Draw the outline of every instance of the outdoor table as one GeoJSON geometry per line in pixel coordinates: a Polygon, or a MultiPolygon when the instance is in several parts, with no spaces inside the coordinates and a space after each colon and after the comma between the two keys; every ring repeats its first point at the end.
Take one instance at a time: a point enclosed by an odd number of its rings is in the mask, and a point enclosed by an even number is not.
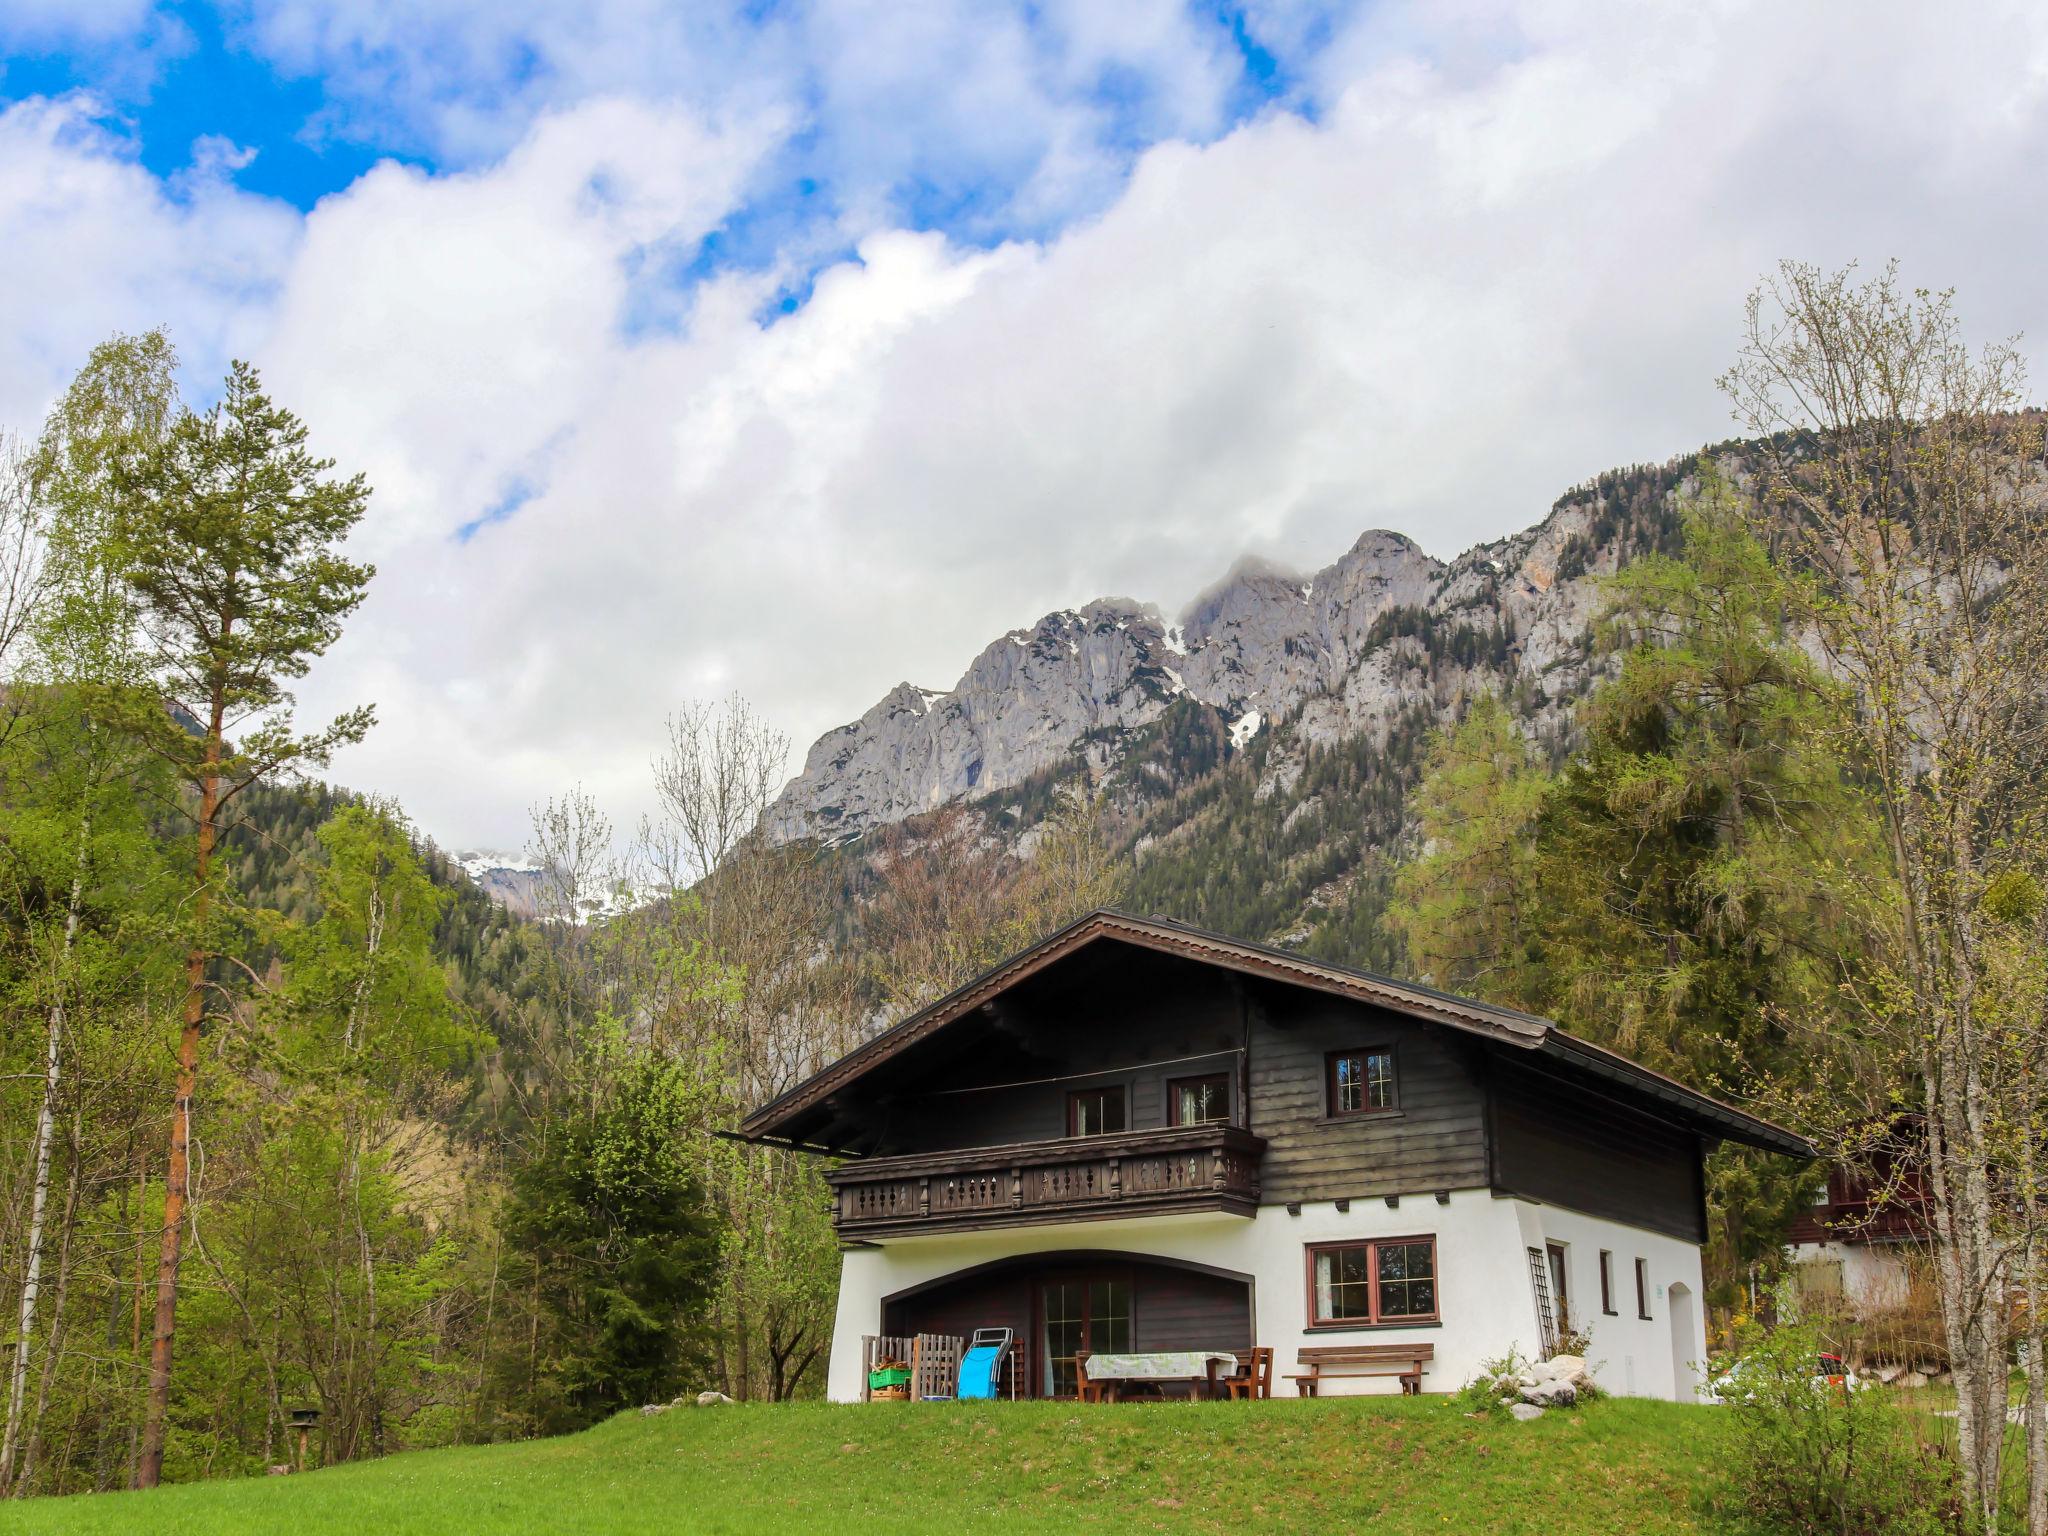
{"type": "Polygon", "coordinates": [[[1219,1374],[1232,1375],[1238,1368],[1238,1358],[1230,1352],[1199,1350],[1137,1353],[1091,1354],[1083,1365],[1089,1384],[1100,1386],[1105,1402],[1117,1402],[1120,1383],[1186,1381],[1197,1395],[1205,1390],[1213,1397],[1219,1374]]]}

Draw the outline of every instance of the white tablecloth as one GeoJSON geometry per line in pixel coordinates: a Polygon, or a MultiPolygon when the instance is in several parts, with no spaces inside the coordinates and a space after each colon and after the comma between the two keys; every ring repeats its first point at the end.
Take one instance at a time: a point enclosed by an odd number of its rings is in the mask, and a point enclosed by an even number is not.
{"type": "Polygon", "coordinates": [[[1237,1357],[1231,1353],[1216,1351],[1181,1351],[1117,1354],[1092,1354],[1085,1363],[1086,1375],[1090,1381],[1117,1380],[1185,1380],[1207,1376],[1210,1362],[1218,1362],[1218,1378],[1234,1374],[1238,1365],[1237,1357]]]}

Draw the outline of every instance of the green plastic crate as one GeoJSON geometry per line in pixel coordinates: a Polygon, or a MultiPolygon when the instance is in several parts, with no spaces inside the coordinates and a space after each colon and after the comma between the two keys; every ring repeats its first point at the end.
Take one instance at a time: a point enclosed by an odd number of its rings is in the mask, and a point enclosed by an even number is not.
{"type": "Polygon", "coordinates": [[[909,1384],[911,1373],[908,1368],[875,1369],[869,1373],[869,1385],[872,1390],[909,1384]]]}

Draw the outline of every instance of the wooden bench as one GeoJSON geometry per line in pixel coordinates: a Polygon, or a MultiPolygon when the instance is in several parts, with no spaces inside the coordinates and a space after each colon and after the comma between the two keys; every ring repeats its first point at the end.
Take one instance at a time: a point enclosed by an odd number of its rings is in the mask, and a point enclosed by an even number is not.
{"type": "Polygon", "coordinates": [[[1305,1348],[1298,1351],[1297,1362],[1308,1370],[1288,1376],[1302,1397],[1316,1397],[1321,1380],[1335,1376],[1377,1377],[1398,1376],[1403,1394],[1420,1394],[1422,1372],[1433,1357],[1433,1343],[1414,1344],[1382,1344],[1305,1348]]]}

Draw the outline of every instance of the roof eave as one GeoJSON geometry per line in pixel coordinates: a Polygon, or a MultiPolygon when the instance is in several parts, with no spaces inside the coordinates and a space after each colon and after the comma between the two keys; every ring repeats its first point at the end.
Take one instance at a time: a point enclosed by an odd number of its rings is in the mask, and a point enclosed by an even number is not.
{"type": "Polygon", "coordinates": [[[1242,974],[1264,976],[1373,1003],[1422,1020],[1439,1023],[1521,1049],[1556,1057],[1666,1102],[1724,1138],[1787,1155],[1810,1158],[1818,1154],[1803,1137],[1567,1033],[1548,1020],[1159,919],[1099,908],[1012,956],[887,1029],[745,1117],[736,1134],[747,1140],[784,1139],[783,1122],[816,1105],[925,1036],[937,1031],[1065,953],[1099,937],[1118,938],[1160,952],[1205,960],[1242,974]]]}

